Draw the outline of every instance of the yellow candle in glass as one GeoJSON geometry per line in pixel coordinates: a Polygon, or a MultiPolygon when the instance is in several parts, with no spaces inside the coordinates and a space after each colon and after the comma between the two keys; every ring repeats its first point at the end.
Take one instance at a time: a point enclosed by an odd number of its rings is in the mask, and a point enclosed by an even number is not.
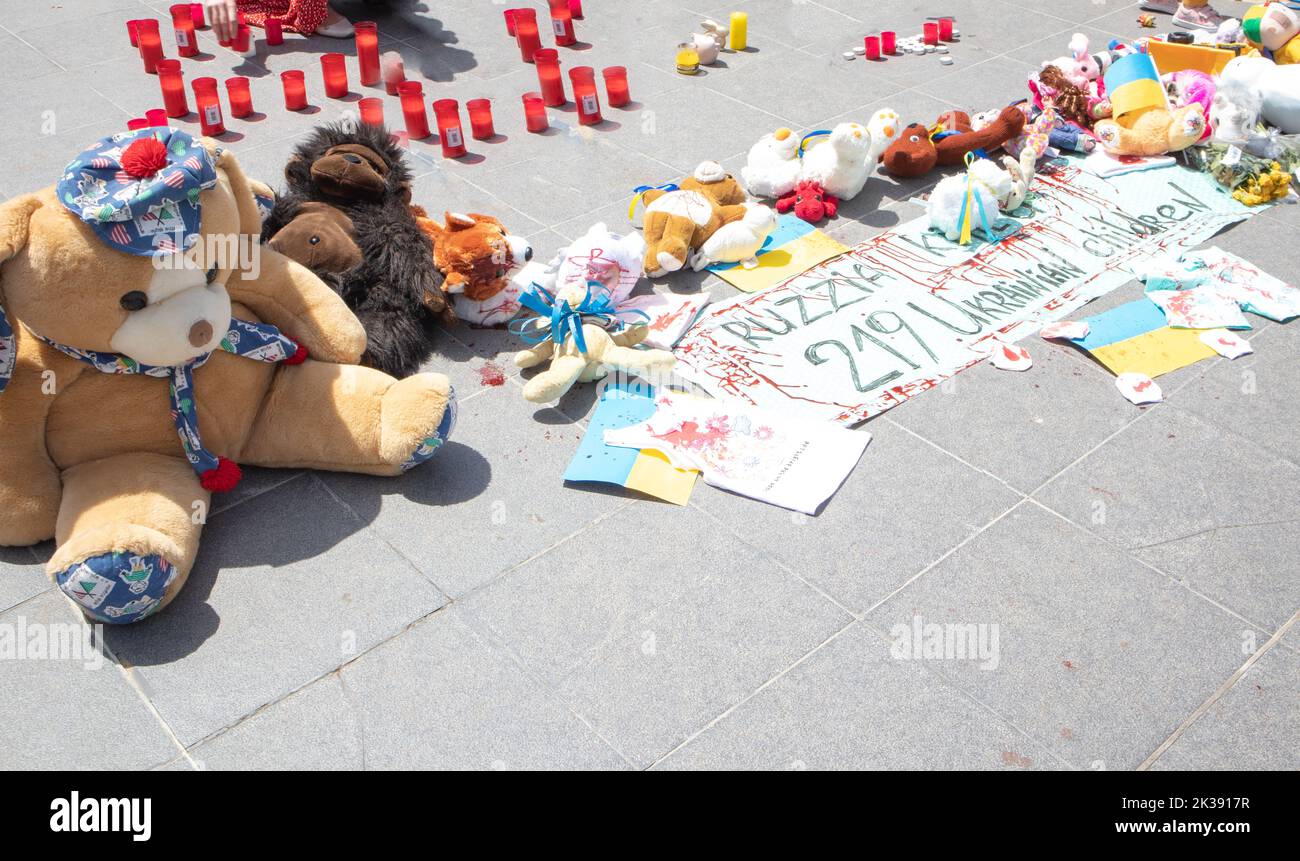
{"type": "Polygon", "coordinates": [[[741,12],[733,12],[730,17],[730,35],[729,47],[735,51],[742,51],[747,48],[747,13],[741,12]]]}
{"type": "Polygon", "coordinates": [[[676,54],[676,65],[678,73],[689,74],[696,74],[698,71],[700,59],[698,52],[692,44],[684,43],[678,46],[676,54]]]}

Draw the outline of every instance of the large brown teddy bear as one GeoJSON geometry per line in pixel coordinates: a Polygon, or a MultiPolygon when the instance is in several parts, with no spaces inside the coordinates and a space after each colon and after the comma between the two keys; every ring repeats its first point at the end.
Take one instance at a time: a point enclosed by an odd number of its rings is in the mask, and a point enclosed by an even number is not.
{"type": "Polygon", "coordinates": [[[715,162],[704,162],[698,166],[692,176],[681,182],[677,190],[650,189],[642,196],[646,205],[642,230],[647,247],[644,268],[647,276],[654,278],[679,270],[685,266],[692,251],[698,249],[722,226],[742,219],[746,212],[746,194],[740,183],[715,162]]]}
{"type": "Polygon", "coordinates": [[[240,476],[235,462],[271,467],[312,468],[392,476],[429,458],[451,431],[456,403],[446,376],[423,373],[401,381],[356,363],[365,348],[364,330],[339,297],[306,269],[256,242],[260,219],[249,185],[232,154],[177,130],[154,128],[107,137],[71,163],[58,185],[0,204],[0,480],[0,545],[28,545],[54,537],[57,547],[46,569],[58,586],[98,622],[121,623],[142,619],[165,607],[182,589],[195,558],[211,492],[230,489],[240,476]]]}

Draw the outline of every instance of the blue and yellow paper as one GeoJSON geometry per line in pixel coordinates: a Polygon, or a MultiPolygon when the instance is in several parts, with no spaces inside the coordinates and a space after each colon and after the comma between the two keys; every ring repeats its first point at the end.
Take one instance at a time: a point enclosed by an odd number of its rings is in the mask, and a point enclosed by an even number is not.
{"type": "Polygon", "coordinates": [[[633,386],[621,380],[606,386],[591,419],[586,433],[564,475],[564,481],[607,483],[647,494],[677,505],[686,505],[699,474],[695,471],[676,469],[660,452],[607,446],[604,442],[604,431],[608,429],[622,429],[649,419],[656,410],[652,389],[646,385],[633,386]]]}
{"type": "Polygon", "coordinates": [[[1154,378],[1217,354],[1201,341],[1199,330],[1173,328],[1168,326],[1163,311],[1152,302],[1144,298],[1122,305],[1086,320],[1089,325],[1089,335],[1072,343],[1088,352],[1114,374],[1136,372],[1154,378]]]}
{"type": "Polygon", "coordinates": [[[1149,54],[1133,53],[1116,60],[1105,73],[1104,80],[1107,94],[1111,102],[1113,116],[1118,119],[1128,114],[1151,108],[1168,107],[1167,96],[1154,62],[1149,54]]]}
{"type": "Polygon", "coordinates": [[[790,212],[778,216],[778,227],[767,239],[757,255],[758,267],[746,270],[739,264],[731,263],[716,264],[707,268],[743,292],[758,292],[801,273],[848,250],[848,248],[790,212]]]}

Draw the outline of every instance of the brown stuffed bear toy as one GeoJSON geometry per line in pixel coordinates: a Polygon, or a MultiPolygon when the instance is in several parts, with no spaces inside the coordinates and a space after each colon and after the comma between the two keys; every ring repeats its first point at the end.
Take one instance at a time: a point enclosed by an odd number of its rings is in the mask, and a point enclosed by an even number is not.
{"type": "Polygon", "coordinates": [[[653,278],[681,269],[686,263],[692,251],[698,249],[722,226],[745,218],[747,196],[739,182],[715,162],[702,162],[692,176],[682,181],[678,189],[671,191],[652,189],[644,193],[645,208],[643,230],[646,245],[645,268],[646,275],[653,278]]]}
{"type": "Polygon", "coordinates": [[[927,174],[936,166],[953,166],[962,164],[967,153],[980,149],[991,151],[1022,133],[1026,118],[1021,110],[1012,105],[1003,109],[991,123],[978,131],[973,131],[969,115],[960,111],[947,112],[939,116],[937,124],[942,130],[932,138],[927,127],[920,123],[909,124],[881,156],[881,163],[891,175],[903,178],[915,178],[927,174]]]}
{"type": "Polygon", "coordinates": [[[340,209],[327,203],[310,201],[300,205],[295,216],[276,233],[268,243],[271,248],[319,274],[338,275],[362,263],[363,255],[355,240],[353,220],[340,209]]]}
{"type": "Polygon", "coordinates": [[[183,587],[197,552],[211,492],[231,489],[240,477],[236,463],[394,475],[428,459],[449,435],[457,411],[448,378],[426,372],[401,380],[356,364],[365,346],[364,330],[340,298],[306,269],[256,241],[261,219],[248,183],[232,153],[176,129],[150,128],[107,137],[70,163],[58,185],[0,203],[0,508],[0,546],[28,545],[54,538],[57,546],[46,568],[56,584],[96,621],[126,624],[164,608],[183,587]]]}
{"type": "Polygon", "coordinates": [[[276,199],[262,230],[263,241],[310,269],[339,294],[361,321],[368,338],[362,363],[401,378],[416,372],[433,354],[439,325],[454,325],[456,317],[433,260],[433,248],[410,210],[412,175],[402,150],[382,126],[339,122],[318,127],[297,145],[285,168],[286,189],[276,199]]]}

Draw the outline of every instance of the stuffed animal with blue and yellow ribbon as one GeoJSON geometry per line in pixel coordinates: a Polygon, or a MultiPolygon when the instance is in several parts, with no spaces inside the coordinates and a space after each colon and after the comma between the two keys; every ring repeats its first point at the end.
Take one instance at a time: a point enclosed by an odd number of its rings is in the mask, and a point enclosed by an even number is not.
{"type": "Polygon", "coordinates": [[[549,367],[532,378],[524,386],[524,399],[534,403],[552,403],[558,401],[578,382],[591,382],[604,378],[611,369],[633,375],[651,378],[671,372],[677,361],[669,351],[637,348],[649,333],[645,322],[629,323],[624,318],[644,313],[617,310],[602,285],[591,281],[584,288],[576,285],[562,286],[554,294],[539,285],[520,298],[520,304],[533,314],[512,322],[511,331],[534,345],[516,354],[513,361],[517,367],[527,369],[550,359],[549,367]]]}

